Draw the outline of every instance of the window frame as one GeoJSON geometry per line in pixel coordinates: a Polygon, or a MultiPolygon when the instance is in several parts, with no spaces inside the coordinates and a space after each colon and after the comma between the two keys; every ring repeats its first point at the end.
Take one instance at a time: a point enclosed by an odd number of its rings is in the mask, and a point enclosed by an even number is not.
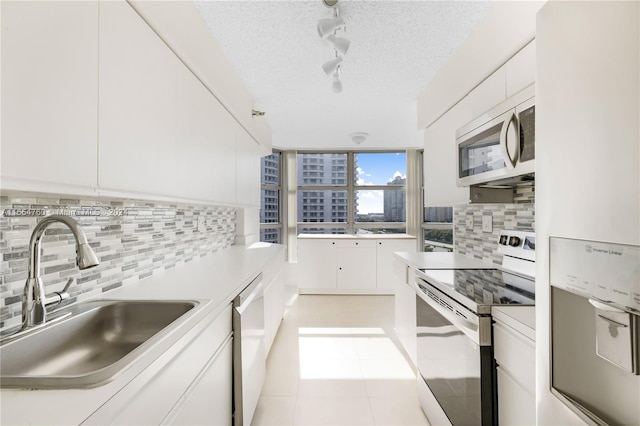
{"type": "MultiPolygon", "coordinates": [[[[450,223],[446,222],[425,222],[424,211],[425,207],[424,166],[424,150],[420,150],[420,155],[421,161],[419,162],[420,166],[420,174],[423,178],[421,181],[421,187],[420,220],[421,224],[420,231],[420,238],[422,242],[420,245],[420,251],[425,251],[425,246],[429,245],[446,249],[448,251],[454,251],[455,237],[453,222],[450,223]],[[449,244],[431,240],[425,240],[425,230],[451,230],[453,234],[453,244],[449,244]]],[[[438,206],[441,207],[451,207],[453,210],[453,206],[438,206]]]]}
{"type": "MultiPolygon", "coordinates": [[[[262,204],[262,190],[268,190],[277,191],[278,195],[278,221],[276,222],[265,223],[261,221],[259,226],[261,235],[263,230],[270,229],[278,229],[278,236],[277,243],[281,244],[283,241],[283,231],[284,227],[283,222],[283,179],[284,151],[273,149],[271,154],[261,157],[261,169],[262,167],[262,159],[276,153],[278,154],[278,180],[277,184],[262,183],[262,169],[260,179],[261,197],[261,204],[260,208],[262,211],[264,207],[262,204]]],[[[260,236],[260,240],[262,241],[262,236],[260,236]]]]}
{"type": "MultiPolygon", "coordinates": [[[[355,158],[356,154],[370,153],[404,153],[406,162],[406,150],[298,150],[296,155],[305,154],[347,154],[347,181],[346,185],[302,185],[298,182],[297,187],[297,191],[347,191],[347,222],[298,222],[296,217],[297,230],[303,228],[344,229],[346,234],[355,234],[357,229],[404,229],[406,233],[407,224],[406,217],[404,222],[356,222],[355,197],[357,191],[370,191],[405,190],[406,194],[406,184],[402,186],[398,185],[356,185],[355,162],[355,158]]],[[[301,167],[300,161],[297,161],[297,168],[301,167]]],[[[302,209],[301,203],[297,209],[302,209]]]]}

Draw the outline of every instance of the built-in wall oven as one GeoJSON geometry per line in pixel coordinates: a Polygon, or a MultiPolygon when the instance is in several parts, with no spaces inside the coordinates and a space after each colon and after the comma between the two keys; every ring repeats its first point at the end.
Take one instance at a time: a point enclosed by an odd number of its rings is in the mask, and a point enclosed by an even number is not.
{"type": "Polygon", "coordinates": [[[499,185],[516,183],[533,179],[535,168],[535,111],[534,90],[532,85],[456,131],[458,168],[457,186],[467,186],[479,184],[499,185]]]}
{"type": "Polygon", "coordinates": [[[509,304],[533,305],[535,286],[532,275],[524,275],[522,271],[529,273],[534,269],[529,265],[535,261],[535,236],[530,233],[504,231],[498,243],[503,250],[527,258],[523,259],[505,255],[512,259],[499,268],[473,269],[419,270],[416,275],[416,308],[418,391],[421,405],[431,424],[474,425],[497,425],[497,384],[495,363],[493,355],[491,306],[509,304]],[[520,271],[516,272],[518,261],[526,263],[520,271]]]}
{"type": "Polygon", "coordinates": [[[640,246],[635,246],[551,237],[550,242],[551,327],[551,377],[552,393],[589,424],[606,425],[640,425],[640,246]]]}

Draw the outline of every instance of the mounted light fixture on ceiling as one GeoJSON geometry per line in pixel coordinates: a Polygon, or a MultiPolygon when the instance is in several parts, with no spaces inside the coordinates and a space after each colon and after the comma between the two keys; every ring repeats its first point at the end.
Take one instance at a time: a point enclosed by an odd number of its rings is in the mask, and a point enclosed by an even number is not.
{"type": "Polygon", "coordinates": [[[343,56],[347,53],[351,42],[345,38],[336,36],[338,30],[346,31],[346,26],[344,20],[340,17],[340,13],[338,5],[338,0],[322,0],[323,4],[327,7],[333,10],[334,16],[331,18],[323,18],[318,21],[317,27],[317,31],[320,37],[329,41],[333,46],[335,58],[323,64],[322,68],[326,75],[333,77],[332,86],[333,93],[338,93],[342,92],[342,83],[340,79],[340,68],[343,60],[343,56]]]}
{"type": "Polygon", "coordinates": [[[358,145],[364,142],[365,142],[369,135],[368,133],[364,132],[355,132],[350,134],[352,141],[358,145]]]}

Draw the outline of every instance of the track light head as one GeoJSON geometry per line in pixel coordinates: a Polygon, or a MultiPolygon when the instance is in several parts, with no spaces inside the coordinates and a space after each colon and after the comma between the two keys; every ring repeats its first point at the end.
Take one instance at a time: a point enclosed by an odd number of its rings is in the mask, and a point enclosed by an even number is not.
{"type": "Polygon", "coordinates": [[[320,37],[324,38],[333,33],[337,29],[345,25],[344,20],[340,17],[336,17],[332,18],[324,18],[319,20],[317,26],[317,30],[320,37]]]}
{"type": "Polygon", "coordinates": [[[349,48],[350,44],[349,40],[345,38],[337,37],[333,34],[329,34],[326,38],[328,40],[333,44],[334,48],[339,55],[344,56],[347,52],[349,48]]]}
{"type": "Polygon", "coordinates": [[[335,74],[337,70],[343,59],[343,58],[339,56],[329,61],[322,65],[322,68],[326,75],[330,75],[335,74]]]}
{"type": "Polygon", "coordinates": [[[342,83],[340,79],[339,71],[337,69],[336,71],[333,75],[332,89],[334,93],[338,93],[342,92],[343,88],[342,83]]]}

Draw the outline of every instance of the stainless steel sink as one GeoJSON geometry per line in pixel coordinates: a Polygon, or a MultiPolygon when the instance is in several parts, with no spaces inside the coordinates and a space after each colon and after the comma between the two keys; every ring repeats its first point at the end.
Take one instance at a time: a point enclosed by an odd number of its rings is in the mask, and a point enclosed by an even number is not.
{"type": "Polygon", "coordinates": [[[83,388],[96,386],[109,381],[135,360],[179,323],[179,319],[197,305],[198,301],[143,301],[107,300],[94,302],[86,302],[68,308],[70,316],[35,330],[16,335],[4,341],[0,347],[0,386],[17,388],[83,388]]]}

